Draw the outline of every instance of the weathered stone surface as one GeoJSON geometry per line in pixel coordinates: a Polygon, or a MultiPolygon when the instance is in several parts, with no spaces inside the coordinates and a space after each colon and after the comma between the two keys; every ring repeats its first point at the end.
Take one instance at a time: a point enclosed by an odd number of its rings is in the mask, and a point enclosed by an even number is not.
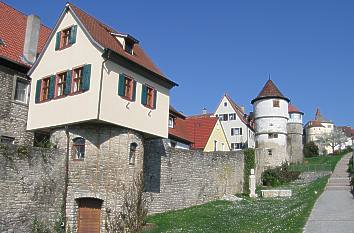
{"type": "Polygon", "coordinates": [[[13,98],[14,85],[16,84],[16,78],[19,77],[27,79],[25,74],[9,68],[0,65],[0,130],[0,135],[10,136],[15,138],[15,144],[24,144],[33,145],[33,133],[26,131],[27,118],[28,110],[28,105],[14,101],[13,98]]]}
{"type": "Polygon", "coordinates": [[[242,192],[243,182],[244,157],[242,152],[222,152],[204,153],[199,151],[175,149],[169,147],[160,140],[151,140],[145,142],[145,148],[144,175],[146,191],[152,195],[153,201],[150,207],[150,213],[155,213],[184,208],[222,198],[223,194],[234,194],[242,192]]]}
{"type": "Polygon", "coordinates": [[[304,159],[303,150],[303,128],[302,124],[298,123],[288,123],[287,126],[288,135],[287,136],[287,148],[289,156],[289,162],[292,163],[302,163],[304,159]]]}
{"type": "Polygon", "coordinates": [[[30,232],[30,227],[35,217],[47,223],[47,226],[52,227],[55,221],[59,220],[63,197],[64,182],[63,178],[64,170],[64,157],[62,151],[55,149],[46,149],[0,144],[0,232],[30,232]]]}
{"type": "Polygon", "coordinates": [[[262,197],[266,198],[283,197],[291,197],[292,195],[292,190],[261,190],[262,196],[262,197]]]}

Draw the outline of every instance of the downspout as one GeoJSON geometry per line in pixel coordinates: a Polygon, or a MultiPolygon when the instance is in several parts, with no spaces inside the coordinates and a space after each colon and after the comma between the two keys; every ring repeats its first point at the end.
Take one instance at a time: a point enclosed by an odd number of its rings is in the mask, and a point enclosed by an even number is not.
{"type": "Polygon", "coordinates": [[[63,225],[64,232],[66,232],[67,222],[66,210],[67,202],[68,185],[69,177],[69,148],[70,138],[68,129],[68,125],[66,125],[65,128],[65,132],[67,140],[66,147],[65,167],[64,189],[63,202],[63,222],[64,220],[62,227],[63,225]]]}
{"type": "Polygon", "coordinates": [[[104,59],[101,66],[101,75],[100,80],[99,95],[98,106],[97,119],[98,121],[100,117],[101,107],[102,94],[103,80],[104,64],[110,59],[111,51],[109,50],[105,50],[104,54],[102,55],[104,58],[104,59]]]}

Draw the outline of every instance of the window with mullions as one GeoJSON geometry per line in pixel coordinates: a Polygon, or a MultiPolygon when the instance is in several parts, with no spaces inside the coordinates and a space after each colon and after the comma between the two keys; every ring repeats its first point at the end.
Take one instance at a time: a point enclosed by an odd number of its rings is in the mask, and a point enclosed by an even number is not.
{"type": "Polygon", "coordinates": [[[76,137],[78,138],[73,139],[72,155],[74,160],[83,160],[85,157],[85,139],[81,137],[76,137]]]}
{"type": "Polygon", "coordinates": [[[73,70],[73,93],[79,92],[82,88],[80,87],[82,87],[83,75],[83,67],[79,67],[81,68],[77,68],[73,70]]]}
{"type": "Polygon", "coordinates": [[[14,100],[24,103],[27,103],[28,97],[28,91],[29,83],[26,81],[19,78],[17,78],[16,83],[15,91],[14,100]]]}
{"type": "Polygon", "coordinates": [[[65,73],[61,73],[57,75],[57,80],[56,97],[58,97],[63,96],[65,93],[65,83],[67,76],[67,72],[63,72],[65,73]]]}

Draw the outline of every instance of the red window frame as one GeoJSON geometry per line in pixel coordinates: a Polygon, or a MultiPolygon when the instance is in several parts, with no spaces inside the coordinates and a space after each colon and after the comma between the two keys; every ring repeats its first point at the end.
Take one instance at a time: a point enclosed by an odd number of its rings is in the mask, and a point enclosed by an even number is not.
{"type": "Polygon", "coordinates": [[[67,71],[64,71],[56,74],[55,91],[55,98],[64,97],[65,95],[65,87],[67,75],[67,71]],[[58,92],[60,85],[61,87],[61,93],[58,93],[58,92]]]}
{"type": "Polygon", "coordinates": [[[50,81],[50,77],[47,77],[43,78],[41,82],[41,86],[40,101],[43,102],[49,100],[49,95],[50,81]]]}
{"type": "Polygon", "coordinates": [[[124,98],[131,101],[133,98],[134,79],[133,78],[125,75],[124,82],[125,89],[124,96],[121,96],[124,98]]]}
{"type": "Polygon", "coordinates": [[[71,88],[71,92],[72,94],[79,93],[81,92],[81,88],[83,80],[83,67],[85,66],[78,66],[80,67],[73,68],[72,73],[71,88]],[[81,76],[77,77],[78,73],[81,76]]]}
{"type": "Polygon", "coordinates": [[[155,93],[155,89],[153,87],[147,86],[145,87],[147,87],[146,96],[147,94],[146,99],[146,106],[152,109],[154,108],[154,103],[155,93]]]}
{"type": "Polygon", "coordinates": [[[61,34],[60,45],[60,49],[61,49],[71,46],[70,42],[70,38],[71,32],[72,27],[70,25],[70,27],[63,29],[60,34],[61,34]]]}

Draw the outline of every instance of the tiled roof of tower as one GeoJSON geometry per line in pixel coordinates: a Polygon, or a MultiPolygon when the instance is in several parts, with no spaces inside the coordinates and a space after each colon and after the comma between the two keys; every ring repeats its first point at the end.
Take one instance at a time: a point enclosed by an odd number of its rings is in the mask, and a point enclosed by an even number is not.
{"type": "Polygon", "coordinates": [[[291,104],[289,104],[288,107],[288,112],[291,113],[299,113],[303,114],[303,112],[302,112],[295,106],[291,104]]]}
{"type": "Polygon", "coordinates": [[[315,120],[313,121],[308,122],[310,123],[308,126],[309,128],[314,127],[326,127],[320,123],[322,122],[320,122],[315,120]]]}
{"type": "Polygon", "coordinates": [[[218,120],[218,118],[210,116],[211,115],[199,115],[197,116],[187,117],[185,121],[186,127],[186,131],[188,134],[188,138],[193,142],[192,147],[192,149],[200,149],[200,150],[204,149],[213,130],[218,120]]]}
{"type": "MultiPolygon", "coordinates": [[[[25,37],[27,21],[27,15],[15,9],[8,5],[3,2],[0,2],[0,39],[3,41],[4,45],[0,45],[0,57],[4,58],[13,62],[29,67],[30,65],[24,62],[22,59],[25,37]]],[[[51,29],[41,24],[38,45],[37,52],[40,53],[44,46],[51,32],[51,29]]]]}
{"type": "Polygon", "coordinates": [[[120,33],[112,28],[104,24],[95,18],[91,16],[82,10],[70,3],[69,2],[69,6],[74,12],[88,31],[95,41],[104,47],[112,50],[122,56],[134,62],[159,75],[164,77],[164,75],[155,65],[152,61],[145,53],[142,48],[138,44],[134,44],[134,55],[129,54],[125,52],[120,42],[110,33],[120,33]]]}
{"type": "Polygon", "coordinates": [[[274,98],[274,97],[283,99],[288,101],[289,102],[290,100],[282,94],[275,84],[274,84],[272,80],[269,79],[266,83],[261,91],[256,98],[251,101],[252,105],[255,101],[262,99],[270,98],[274,98]]]}

